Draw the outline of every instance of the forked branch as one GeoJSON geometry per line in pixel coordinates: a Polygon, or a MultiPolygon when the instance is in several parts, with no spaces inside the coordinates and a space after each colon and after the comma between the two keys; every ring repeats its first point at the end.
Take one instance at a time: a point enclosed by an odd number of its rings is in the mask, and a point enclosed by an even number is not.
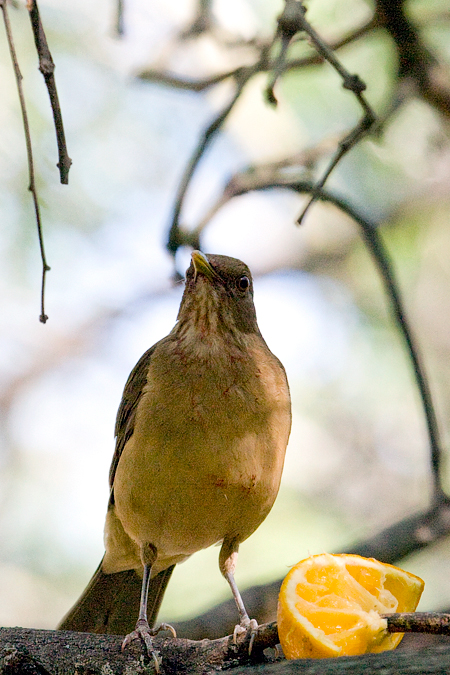
{"type": "MultiPolygon", "coordinates": [[[[343,87],[354,94],[363,111],[363,116],[354,129],[339,143],[339,147],[323,175],[316,185],[317,189],[323,188],[332,171],[346,154],[354,147],[369,130],[376,120],[375,114],[363,94],[366,86],[359,76],[350,74],[342,64],[331,49],[306,19],[306,9],[301,0],[285,0],[285,7],[278,20],[278,29],[277,34],[281,41],[281,49],[279,57],[275,63],[273,75],[266,91],[269,102],[276,103],[273,88],[277,79],[284,71],[288,47],[296,33],[306,33],[319,56],[333,67],[343,80],[343,87]]],[[[309,208],[316,201],[316,197],[313,193],[296,222],[301,224],[309,208]]]]}

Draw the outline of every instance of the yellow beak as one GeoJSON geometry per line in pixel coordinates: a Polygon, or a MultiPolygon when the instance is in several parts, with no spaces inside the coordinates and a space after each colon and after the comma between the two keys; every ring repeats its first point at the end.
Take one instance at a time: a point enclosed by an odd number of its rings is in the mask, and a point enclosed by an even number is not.
{"type": "Polygon", "coordinates": [[[194,278],[196,279],[198,273],[202,274],[212,281],[214,278],[218,278],[219,276],[209,262],[206,256],[201,252],[197,250],[194,250],[191,255],[192,262],[194,266],[195,274],[194,278]]]}

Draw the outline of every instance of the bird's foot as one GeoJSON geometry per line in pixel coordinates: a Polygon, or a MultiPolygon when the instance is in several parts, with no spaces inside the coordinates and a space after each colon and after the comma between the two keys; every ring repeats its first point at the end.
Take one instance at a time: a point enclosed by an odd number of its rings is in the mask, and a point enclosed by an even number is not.
{"type": "Polygon", "coordinates": [[[176,637],[175,629],[169,624],[163,623],[155,629],[151,629],[146,619],[139,619],[136,624],[135,629],[125,637],[122,643],[122,651],[132,642],[135,640],[140,640],[144,643],[148,656],[152,658],[155,666],[155,670],[158,674],[160,670],[161,660],[159,654],[154,647],[152,637],[153,637],[163,630],[168,630],[172,633],[173,637],[176,637]]]}
{"type": "Polygon", "coordinates": [[[237,644],[237,640],[239,635],[250,633],[250,637],[248,651],[249,656],[252,651],[253,646],[258,630],[258,624],[255,619],[251,619],[247,616],[242,618],[240,623],[235,626],[233,633],[233,640],[234,644],[237,644]]]}

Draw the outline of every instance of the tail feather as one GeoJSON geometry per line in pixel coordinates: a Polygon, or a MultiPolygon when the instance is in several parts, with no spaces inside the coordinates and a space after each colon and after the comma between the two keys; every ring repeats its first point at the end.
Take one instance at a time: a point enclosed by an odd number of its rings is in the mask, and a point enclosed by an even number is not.
{"type": "MultiPolygon", "coordinates": [[[[123,635],[133,631],[138,617],[142,580],[134,569],[110,574],[103,573],[100,563],[89,584],[77,602],[59,624],[58,629],[81,632],[104,633],[123,635]]],[[[168,582],[175,566],[173,565],[151,579],[149,587],[148,606],[148,616],[149,626],[153,626],[156,620],[168,582]]]]}

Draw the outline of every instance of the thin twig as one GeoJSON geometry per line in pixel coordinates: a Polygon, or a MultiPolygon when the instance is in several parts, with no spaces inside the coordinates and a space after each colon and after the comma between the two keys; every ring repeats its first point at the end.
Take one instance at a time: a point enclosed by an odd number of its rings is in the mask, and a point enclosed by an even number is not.
{"type": "Polygon", "coordinates": [[[273,106],[277,106],[278,102],[274,92],[275,85],[280,76],[285,72],[286,62],[286,58],[291,39],[291,35],[281,35],[281,46],[279,54],[272,66],[272,74],[265,90],[266,101],[273,106]]]}
{"type": "Polygon", "coordinates": [[[346,201],[331,195],[315,186],[316,198],[333,203],[353,218],[360,227],[365,243],[373,257],[383,281],[398,326],[406,344],[413,368],[422,403],[427,425],[431,454],[431,465],[433,485],[433,500],[435,504],[445,501],[446,497],[442,485],[441,468],[442,452],[436,415],[427,378],[420,359],[418,349],[414,339],[404,310],[398,283],[396,279],[390,256],[385,248],[376,223],[372,223],[351,207],[346,201]]]}
{"type": "MultiPolygon", "coordinates": [[[[306,10],[301,2],[297,0],[286,0],[286,10],[289,14],[287,24],[287,32],[291,35],[294,25],[298,26],[297,30],[301,30],[307,33],[318,53],[325,60],[336,70],[343,80],[343,87],[353,92],[364,113],[363,117],[357,125],[339,145],[339,147],[326,171],[316,186],[319,190],[324,186],[330,174],[347,152],[355,146],[375,122],[376,117],[370,106],[363,95],[366,86],[359,76],[350,74],[337,58],[331,48],[326,44],[318,33],[314,30],[305,17],[306,10]]],[[[307,212],[316,199],[314,193],[296,222],[300,225],[307,212]]],[[[282,31],[282,15],[279,20],[282,31]]]]}
{"type": "Polygon", "coordinates": [[[173,88],[201,92],[231,77],[238,77],[242,68],[241,66],[230,71],[200,80],[192,80],[181,78],[173,74],[151,69],[142,72],[137,76],[142,80],[164,84],[173,88]]]}
{"type": "Polygon", "coordinates": [[[212,14],[212,0],[197,0],[196,16],[190,26],[181,33],[181,39],[187,39],[198,36],[210,30],[214,22],[212,14]]]}
{"type": "MultiPolygon", "coordinates": [[[[321,179],[316,184],[317,190],[323,188],[328,178],[333,170],[348,151],[356,145],[360,141],[362,137],[371,127],[374,123],[376,118],[366,104],[361,94],[354,92],[366,113],[357,125],[338,145],[338,149],[332,159],[321,179]]],[[[297,224],[301,225],[309,209],[316,200],[316,197],[313,195],[308,202],[297,220],[297,224]]]]}
{"type": "MultiPolygon", "coordinates": [[[[282,46],[278,57],[273,61],[269,62],[267,70],[272,71],[272,75],[266,88],[265,93],[267,100],[272,104],[276,104],[277,100],[273,91],[277,81],[282,74],[310,66],[322,64],[326,60],[324,56],[316,51],[313,53],[303,57],[287,60],[287,47],[291,40],[289,34],[285,36],[281,35],[282,46]]],[[[365,23],[333,43],[329,45],[329,49],[333,52],[351,44],[379,26],[376,16],[373,16],[365,23]]]]}
{"type": "MultiPolygon", "coordinates": [[[[240,94],[240,88],[236,88],[231,100],[209,125],[202,135],[193,154],[190,159],[182,178],[177,191],[167,245],[168,250],[174,255],[178,248],[188,242],[184,240],[185,236],[181,233],[179,220],[184,199],[196,168],[205,152],[215,136],[221,128],[235,104],[240,94]]],[[[195,242],[191,242],[194,248],[199,248],[195,242]]]]}
{"type": "MultiPolygon", "coordinates": [[[[269,103],[276,104],[276,99],[273,90],[277,80],[285,71],[288,48],[294,36],[298,33],[306,33],[321,59],[328,61],[343,79],[343,87],[353,92],[363,111],[363,117],[352,131],[343,139],[323,176],[317,184],[318,189],[322,188],[333,170],[349,150],[354,147],[375,122],[376,117],[370,106],[363,95],[366,85],[357,75],[351,75],[336,57],[333,51],[313,28],[305,18],[306,10],[301,0],[285,0],[285,7],[278,19],[277,37],[281,40],[281,48],[280,53],[273,66],[273,74],[266,89],[266,97],[269,103]]],[[[296,222],[300,224],[316,198],[313,194],[296,222]]]]}
{"type": "Polygon", "coordinates": [[[245,86],[254,73],[254,67],[240,69],[239,77],[235,78],[235,91],[227,104],[208,126],[201,136],[194,152],[186,168],[177,191],[174,207],[173,214],[168,236],[167,247],[170,252],[173,256],[181,245],[191,245],[195,248],[199,248],[197,241],[193,241],[189,234],[183,233],[180,228],[179,220],[184,200],[189,186],[195,171],[206,150],[222,127],[240,96],[245,86]]]}
{"type": "MultiPolygon", "coordinates": [[[[387,631],[391,633],[403,633],[407,632],[416,633],[424,633],[446,635],[450,635],[450,614],[439,612],[407,612],[402,613],[390,613],[381,615],[387,622],[387,631]]],[[[260,625],[261,633],[261,644],[262,648],[275,647],[278,636],[277,622],[260,625]]]]}
{"type": "Polygon", "coordinates": [[[48,45],[45,33],[42,25],[36,0],[28,0],[27,5],[30,16],[34,39],[39,59],[39,69],[43,76],[48,90],[53,116],[56,134],[59,158],[57,165],[60,172],[60,180],[62,184],[68,184],[68,175],[72,161],[68,154],[65,137],[63,122],[56,85],[54,74],[55,66],[48,45]]]}
{"type": "Polygon", "coordinates": [[[387,630],[392,633],[401,632],[427,633],[431,634],[450,635],[450,614],[446,613],[432,612],[415,612],[411,613],[401,613],[387,614],[383,616],[387,621],[387,630]]]}
{"type": "MultiPolygon", "coordinates": [[[[171,73],[153,69],[149,69],[141,72],[138,77],[146,81],[159,83],[179,89],[201,92],[232,77],[239,77],[244,67],[240,66],[229,71],[217,74],[213,76],[198,80],[188,79],[180,77],[171,73]]],[[[350,44],[364,36],[378,25],[376,19],[372,18],[369,21],[338,40],[329,47],[334,51],[336,51],[350,44]]],[[[322,56],[316,52],[301,58],[289,60],[284,64],[284,73],[304,68],[310,66],[322,64],[324,60],[322,56]]],[[[276,60],[264,59],[259,58],[254,74],[273,71],[276,66],[276,60]]],[[[263,45],[260,49],[268,50],[268,45],[263,45]]]]}
{"type": "Polygon", "coordinates": [[[116,25],[116,33],[120,36],[124,35],[125,30],[124,25],[124,4],[123,0],[117,0],[117,4],[116,25]]]}
{"type": "MultiPolygon", "coordinates": [[[[363,37],[376,28],[380,26],[376,17],[371,17],[368,21],[333,43],[328,46],[333,53],[351,44],[362,37],[363,37]]],[[[307,66],[323,64],[325,60],[324,57],[316,52],[305,57],[295,58],[288,61],[285,66],[284,72],[286,72],[307,66]]]]}
{"type": "Polygon", "coordinates": [[[42,323],[46,323],[48,317],[45,313],[44,307],[46,274],[50,269],[46,261],[41,219],[34,173],[34,166],[31,139],[28,118],[22,84],[22,75],[19,67],[12,34],[7,7],[7,0],[0,0],[0,4],[3,14],[5,29],[9,48],[13,65],[20,103],[24,129],[27,153],[29,177],[29,189],[32,195],[36,219],[42,266],[41,299],[41,313],[39,318],[42,323]]]}

